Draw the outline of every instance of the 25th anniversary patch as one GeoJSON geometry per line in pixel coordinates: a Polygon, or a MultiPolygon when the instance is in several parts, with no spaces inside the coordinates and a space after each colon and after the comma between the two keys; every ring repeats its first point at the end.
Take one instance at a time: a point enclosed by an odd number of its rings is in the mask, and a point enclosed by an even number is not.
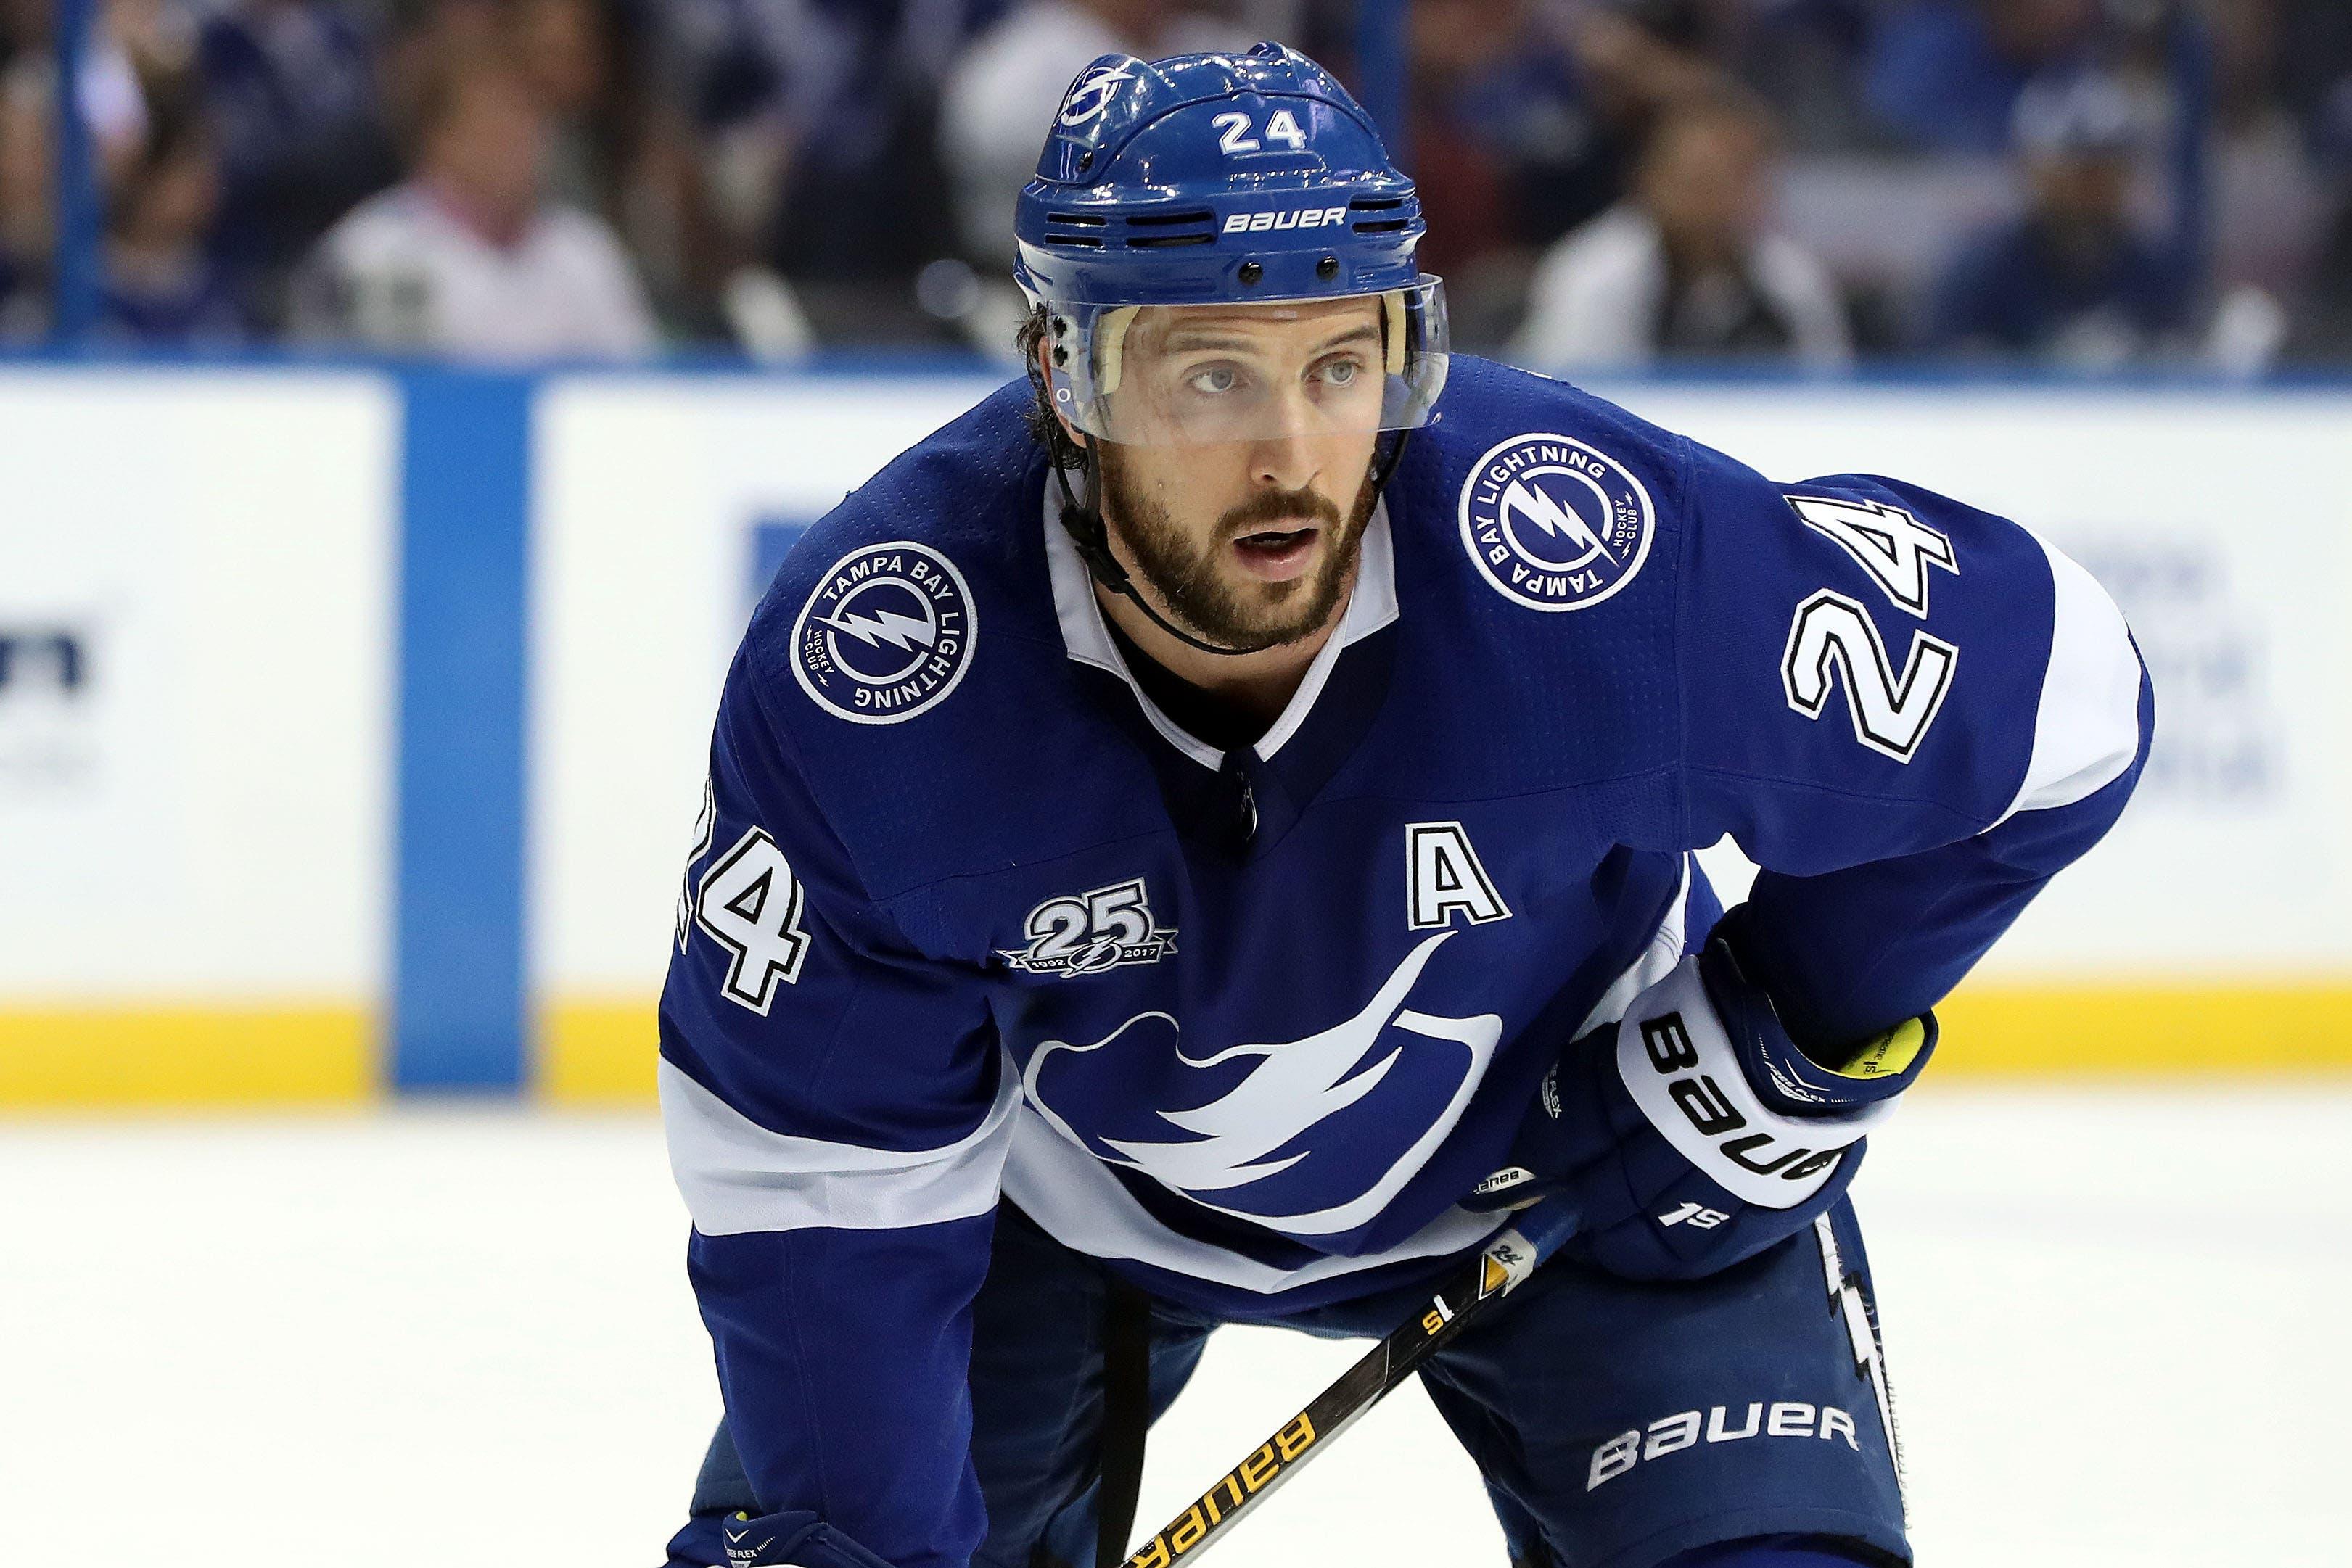
{"type": "Polygon", "coordinates": [[[1655,528],[1650,494],[1624,465],[1580,441],[1554,434],[1530,433],[1499,443],[1480,458],[1465,484],[1459,502],[1460,530],[1466,550],[1492,587],[1517,603],[1546,612],[1581,610],[1606,600],[1632,580],[1646,559],[1655,528]]]}
{"type": "Polygon", "coordinates": [[[942,701],[960,682],[971,661],[977,622],[969,589],[960,572],[941,553],[918,542],[896,541],[866,547],[844,556],[819,580],[795,622],[793,638],[794,673],[804,692],[823,707],[854,723],[889,724],[909,719],[942,701]]]}

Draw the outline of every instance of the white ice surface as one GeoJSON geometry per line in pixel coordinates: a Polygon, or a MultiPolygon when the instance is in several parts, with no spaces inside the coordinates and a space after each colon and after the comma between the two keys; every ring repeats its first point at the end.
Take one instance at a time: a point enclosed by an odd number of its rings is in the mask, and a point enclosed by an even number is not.
{"type": "MultiPolygon", "coordinates": [[[[718,1401],[680,1261],[684,1225],[652,1120],[410,1110],[340,1119],[0,1123],[0,1565],[37,1568],[140,1560],[186,1568],[452,1568],[530,1562],[557,1568],[652,1568],[682,1506],[718,1401]]],[[[1924,1563],[2013,1568],[2352,1563],[2352,1087],[1926,1092],[1879,1138],[1857,1192],[1879,1279],[1924,1563]]],[[[1215,1549],[1223,1566],[1495,1564],[1502,1552],[1473,1474],[1415,1388],[1408,1385],[1215,1549]]],[[[1142,1515],[1157,1523],[1346,1365],[1356,1348],[1264,1331],[1226,1331],[1155,1441],[1142,1515]]]]}

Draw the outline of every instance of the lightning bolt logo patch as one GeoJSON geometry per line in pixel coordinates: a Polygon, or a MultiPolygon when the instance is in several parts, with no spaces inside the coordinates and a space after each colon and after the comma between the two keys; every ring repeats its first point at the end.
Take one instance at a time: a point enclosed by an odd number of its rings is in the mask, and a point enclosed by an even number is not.
{"type": "Polygon", "coordinates": [[[822,618],[823,623],[871,647],[890,646],[905,651],[933,647],[938,629],[927,619],[885,610],[866,616],[850,612],[822,618]]]}
{"type": "Polygon", "coordinates": [[[1646,559],[1655,526],[1650,493],[1625,465],[1590,445],[1563,435],[1538,433],[1514,437],[1493,447],[1475,464],[1463,487],[1459,511],[1463,543],[1481,574],[1503,596],[1527,608],[1554,612],[1586,609],[1612,596],[1633,580],[1646,559]]]}
{"type": "Polygon", "coordinates": [[[897,541],[862,548],[843,557],[817,581],[796,621],[793,639],[795,677],[806,695],[826,711],[858,724],[893,724],[913,718],[944,700],[961,681],[972,658],[977,619],[968,587],[959,570],[939,551],[917,542],[897,541]]]}

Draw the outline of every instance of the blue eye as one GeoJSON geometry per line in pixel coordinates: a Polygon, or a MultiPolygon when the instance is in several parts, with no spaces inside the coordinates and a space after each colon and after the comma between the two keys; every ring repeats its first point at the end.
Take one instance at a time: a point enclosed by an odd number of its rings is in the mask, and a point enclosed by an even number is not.
{"type": "Polygon", "coordinates": [[[1204,393],[1220,394],[1233,391],[1238,383],[1240,378],[1234,368],[1229,365],[1213,365],[1195,371],[1187,379],[1194,390],[1204,393]]]}
{"type": "Polygon", "coordinates": [[[1324,367],[1324,377],[1328,383],[1335,387],[1347,387],[1356,378],[1360,366],[1353,360],[1339,360],[1324,367]]]}

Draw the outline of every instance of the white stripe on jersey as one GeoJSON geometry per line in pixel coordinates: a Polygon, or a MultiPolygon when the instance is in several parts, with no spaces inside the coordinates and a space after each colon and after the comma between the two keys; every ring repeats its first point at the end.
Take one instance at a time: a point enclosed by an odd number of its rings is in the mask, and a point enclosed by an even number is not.
{"type": "Polygon", "coordinates": [[[1160,1223],[1127,1191],[1109,1166],[1060,1135],[1035,1110],[1024,1104],[1014,1124],[1013,1148],[1004,1171],[1004,1194],[1064,1246],[1090,1257],[1139,1262],[1212,1283],[1266,1295],[1403,1260],[1443,1256],[1474,1248],[1498,1228],[1506,1217],[1450,1208],[1408,1241],[1391,1250],[1357,1257],[1327,1256],[1291,1270],[1277,1268],[1183,1235],[1160,1223]]]}
{"type": "Polygon", "coordinates": [[[1003,1064],[997,1097],[976,1130],[954,1144],[929,1150],[894,1151],[777,1134],[754,1123],[665,1059],[658,1064],[660,1096],[672,1167],[696,1228],[707,1237],[813,1228],[888,1229],[931,1224],[988,1213],[994,1208],[1012,1129],[1012,1114],[1020,1099],[1019,1074],[1008,1060],[1003,1064]]]}
{"type": "Polygon", "coordinates": [[[2138,709],[2141,667],[2121,612],[2088,571],[2036,534],[2049,562],[2055,590],[2052,647],[2035,721],[2033,747],[2020,791],[2000,821],[2021,811],[2060,808],[2084,800],[2120,777],[2131,764],[2139,744],[2138,709]]]}

